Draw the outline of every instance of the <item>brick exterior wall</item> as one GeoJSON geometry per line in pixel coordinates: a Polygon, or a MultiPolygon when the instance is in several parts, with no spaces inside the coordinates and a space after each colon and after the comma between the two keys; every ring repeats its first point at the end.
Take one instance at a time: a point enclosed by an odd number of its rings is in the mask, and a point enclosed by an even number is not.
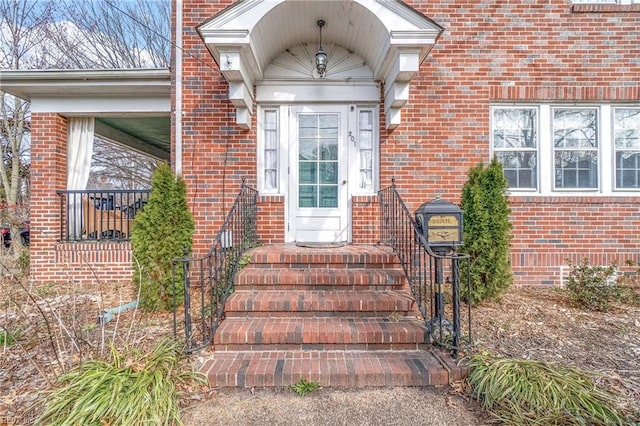
{"type": "MultiPolygon", "coordinates": [[[[407,1],[407,4],[441,25],[445,30],[411,83],[410,100],[402,109],[402,124],[394,130],[384,129],[384,114],[380,114],[380,183],[384,188],[393,178],[410,212],[437,195],[457,203],[470,166],[490,160],[490,105],[495,102],[638,103],[640,99],[640,46],[637,33],[640,23],[638,6],[597,5],[572,6],[570,0],[551,0],[547,2],[506,2],[495,0],[446,2],[407,1]]],[[[189,201],[196,223],[194,253],[205,254],[233,202],[244,177],[250,186],[256,186],[256,143],[255,116],[250,130],[241,130],[235,123],[235,109],[228,100],[228,85],[194,28],[230,5],[233,1],[185,0],[183,18],[183,102],[182,167],[188,190],[189,201]]],[[[569,258],[575,262],[586,256],[594,263],[602,264],[629,259],[639,260],[640,197],[515,196],[511,196],[513,232],[511,257],[517,284],[557,284],[569,258]]],[[[66,181],[66,119],[56,115],[33,114],[32,157],[32,277],[46,280],[60,270],[56,261],[68,248],[55,245],[58,219],[56,189],[64,188],[66,181]]],[[[352,204],[353,243],[375,243],[379,238],[377,206],[372,197],[353,197],[352,204]]],[[[264,242],[281,242],[284,234],[284,198],[263,195],[260,199],[259,234],[264,242]]],[[[115,263],[126,270],[124,256],[115,263]]]]}
{"type": "MultiPolygon", "coordinates": [[[[503,101],[636,102],[640,99],[638,82],[640,49],[637,39],[640,17],[635,6],[625,7],[606,5],[573,6],[565,0],[546,2],[523,2],[509,3],[494,1],[438,2],[408,1],[410,5],[445,28],[444,32],[411,84],[411,99],[402,111],[402,125],[392,131],[384,130],[384,118],[381,114],[380,181],[384,187],[395,177],[399,191],[411,211],[437,195],[457,203],[470,166],[490,160],[490,103],[503,101]]],[[[229,4],[195,0],[185,10],[185,48],[192,54],[184,59],[185,130],[185,169],[198,229],[197,242],[214,232],[221,222],[242,177],[255,182],[255,130],[241,131],[234,124],[233,108],[225,99],[227,86],[193,28],[229,4]]],[[[578,261],[585,256],[599,264],[630,258],[639,260],[640,197],[515,197],[511,198],[513,227],[512,261],[517,284],[557,284],[568,259],[578,261]]],[[[377,205],[368,197],[354,197],[352,201],[353,243],[373,243],[378,241],[377,205]]],[[[261,219],[260,226],[269,241],[278,241],[277,232],[273,232],[273,218],[284,213],[269,202],[268,217],[261,219]]]]}

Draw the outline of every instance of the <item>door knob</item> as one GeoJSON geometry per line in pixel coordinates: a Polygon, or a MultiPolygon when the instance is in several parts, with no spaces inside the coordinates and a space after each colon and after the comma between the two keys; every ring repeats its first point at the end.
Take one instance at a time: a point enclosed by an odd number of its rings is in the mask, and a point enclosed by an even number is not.
{"type": "Polygon", "coordinates": [[[344,186],[347,182],[347,180],[343,180],[342,183],[344,186]]]}

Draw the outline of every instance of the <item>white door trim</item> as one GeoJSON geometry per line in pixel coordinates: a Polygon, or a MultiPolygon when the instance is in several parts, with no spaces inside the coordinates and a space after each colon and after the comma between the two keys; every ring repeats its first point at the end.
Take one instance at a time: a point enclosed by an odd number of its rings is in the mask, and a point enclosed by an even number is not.
{"type": "Polygon", "coordinates": [[[346,242],[350,241],[349,196],[351,192],[349,186],[349,163],[348,126],[349,120],[348,115],[349,107],[345,104],[335,105],[321,105],[291,106],[290,111],[289,142],[289,158],[288,165],[289,175],[287,189],[287,201],[288,220],[285,238],[285,242],[346,242]],[[299,207],[299,183],[298,116],[305,113],[315,114],[326,113],[339,113],[338,152],[337,189],[338,193],[337,208],[309,208],[299,207]]]}

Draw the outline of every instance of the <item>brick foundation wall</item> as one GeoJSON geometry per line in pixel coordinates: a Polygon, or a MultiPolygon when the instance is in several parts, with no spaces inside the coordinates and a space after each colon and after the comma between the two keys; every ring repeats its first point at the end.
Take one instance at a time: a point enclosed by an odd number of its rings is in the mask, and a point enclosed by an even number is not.
{"type": "Polygon", "coordinates": [[[510,197],[510,203],[512,210],[511,220],[513,227],[512,253],[511,260],[516,282],[523,284],[542,284],[557,285],[568,272],[569,261],[573,264],[580,263],[586,257],[592,264],[607,266],[613,263],[624,265],[626,260],[640,262],[640,206],[636,197],[543,197],[510,197]]]}

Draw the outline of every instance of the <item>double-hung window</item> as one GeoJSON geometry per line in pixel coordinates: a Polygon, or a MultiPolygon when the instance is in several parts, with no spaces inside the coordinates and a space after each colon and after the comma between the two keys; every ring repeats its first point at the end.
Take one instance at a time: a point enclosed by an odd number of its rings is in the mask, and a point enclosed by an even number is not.
{"type": "Polygon", "coordinates": [[[621,195],[640,192],[640,104],[622,105],[605,104],[568,106],[548,104],[533,105],[496,105],[491,108],[491,155],[502,163],[505,176],[511,191],[545,195],[558,194],[585,195],[621,195]]]}
{"type": "Polygon", "coordinates": [[[553,108],[553,141],[554,163],[555,189],[559,190],[566,189],[598,189],[598,160],[599,154],[598,147],[597,108],[553,108]]]}

